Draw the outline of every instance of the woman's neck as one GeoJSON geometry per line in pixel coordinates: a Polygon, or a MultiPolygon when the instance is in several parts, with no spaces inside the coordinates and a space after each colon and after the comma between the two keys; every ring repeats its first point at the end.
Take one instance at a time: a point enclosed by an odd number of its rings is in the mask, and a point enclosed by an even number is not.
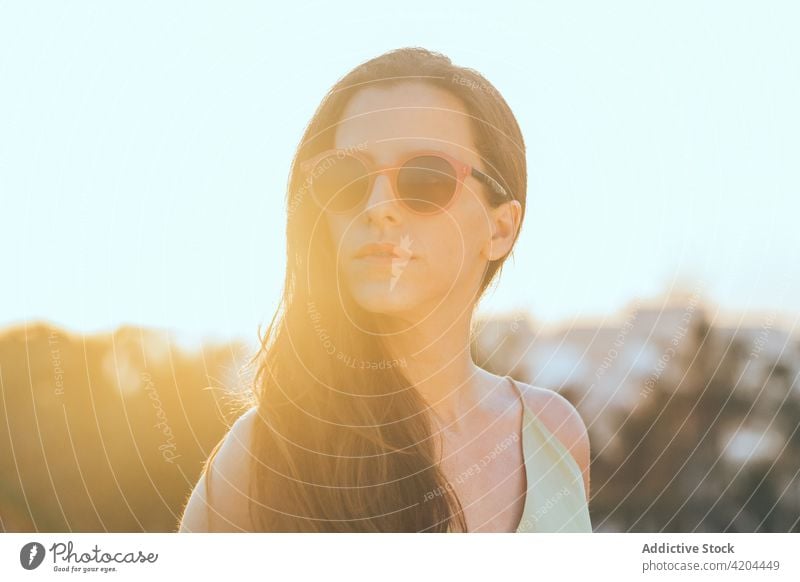
{"type": "MultiPolygon", "coordinates": [[[[472,360],[470,342],[471,313],[467,312],[463,317],[454,318],[453,314],[433,313],[411,325],[403,323],[406,327],[399,330],[385,331],[384,340],[394,357],[406,362],[403,371],[428,404],[439,425],[453,432],[458,432],[466,415],[481,398],[480,387],[484,372],[472,360]]],[[[399,328],[399,320],[388,326],[399,328]]]]}

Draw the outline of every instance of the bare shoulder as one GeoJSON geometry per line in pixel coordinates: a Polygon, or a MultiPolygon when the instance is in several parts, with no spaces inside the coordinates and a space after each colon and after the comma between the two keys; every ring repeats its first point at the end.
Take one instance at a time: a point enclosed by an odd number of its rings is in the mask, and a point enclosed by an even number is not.
{"type": "Polygon", "coordinates": [[[248,410],[237,419],[223,438],[217,445],[206,462],[206,467],[191,494],[185,507],[178,532],[229,532],[254,531],[249,512],[250,493],[249,488],[251,471],[250,466],[252,455],[252,441],[255,423],[258,419],[258,409],[254,407],[248,410]]]}
{"type": "Polygon", "coordinates": [[[585,491],[588,500],[589,493],[590,441],[585,423],[577,409],[564,397],[555,391],[521,382],[517,382],[523,389],[527,406],[535,413],[545,426],[562,444],[571,454],[583,474],[585,491]]]}

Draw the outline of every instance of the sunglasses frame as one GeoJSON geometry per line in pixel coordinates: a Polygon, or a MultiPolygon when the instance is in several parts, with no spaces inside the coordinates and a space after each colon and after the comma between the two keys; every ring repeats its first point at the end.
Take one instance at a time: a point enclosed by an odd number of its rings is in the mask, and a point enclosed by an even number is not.
{"type": "Polygon", "coordinates": [[[426,216],[435,215],[448,209],[461,193],[465,178],[471,175],[489,187],[498,194],[510,201],[511,197],[502,185],[493,178],[473,166],[462,161],[442,151],[425,149],[408,152],[393,165],[377,167],[371,156],[359,151],[351,151],[339,149],[330,149],[323,151],[300,164],[302,170],[307,174],[310,191],[315,202],[326,212],[334,214],[346,214],[351,213],[367,199],[378,175],[386,175],[389,179],[395,199],[402,204],[404,208],[415,214],[426,216]],[[434,212],[417,211],[403,198],[398,195],[397,181],[399,173],[407,163],[416,157],[432,156],[441,158],[448,162],[455,171],[456,183],[455,188],[446,205],[440,207],[434,212]],[[368,185],[366,189],[367,193],[359,203],[346,210],[333,210],[325,206],[314,192],[312,171],[323,160],[332,155],[341,160],[346,157],[351,156],[359,160],[367,170],[368,185]]]}

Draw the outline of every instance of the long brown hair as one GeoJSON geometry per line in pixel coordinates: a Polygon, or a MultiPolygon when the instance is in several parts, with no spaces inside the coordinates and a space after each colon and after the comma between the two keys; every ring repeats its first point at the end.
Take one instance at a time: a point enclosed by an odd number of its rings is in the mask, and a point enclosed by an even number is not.
{"type": "MultiPolygon", "coordinates": [[[[336,127],[349,99],[364,86],[388,86],[406,81],[422,81],[450,92],[462,101],[471,120],[476,149],[488,173],[521,203],[524,217],[527,179],[524,141],[512,111],[497,90],[479,72],[454,65],[447,56],[420,48],[403,48],[383,54],[356,67],[330,89],[307,126],[291,166],[286,201],[288,213],[286,270],[282,300],[263,337],[259,328],[260,348],[253,361],[258,363],[253,389],[260,419],[254,431],[250,514],[259,531],[297,531],[426,532],[467,531],[461,505],[438,465],[428,406],[376,335],[369,333],[369,314],[364,312],[337,286],[334,251],[318,207],[308,200],[304,173],[298,168],[301,161],[333,146],[336,127]]],[[[478,296],[483,294],[501,268],[506,257],[488,263],[478,296]]],[[[495,207],[504,199],[485,187],[488,202],[495,207]]]]}

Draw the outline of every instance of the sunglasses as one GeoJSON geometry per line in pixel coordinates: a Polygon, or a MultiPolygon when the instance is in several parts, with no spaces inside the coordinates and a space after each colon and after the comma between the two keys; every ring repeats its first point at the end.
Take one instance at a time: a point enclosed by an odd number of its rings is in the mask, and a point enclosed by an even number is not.
{"type": "Polygon", "coordinates": [[[366,201],[377,175],[385,175],[389,178],[395,197],[409,210],[417,214],[430,215],[443,211],[455,200],[461,191],[466,177],[471,175],[490,187],[493,191],[507,199],[512,198],[499,182],[474,167],[440,151],[417,151],[407,154],[393,166],[377,167],[372,159],[362,152],[332,149],[324,151],[301,164],[301,169],[307,173],[307,183],[313,198],[326,212],[343,213],[351,212],[366,201]]]}

